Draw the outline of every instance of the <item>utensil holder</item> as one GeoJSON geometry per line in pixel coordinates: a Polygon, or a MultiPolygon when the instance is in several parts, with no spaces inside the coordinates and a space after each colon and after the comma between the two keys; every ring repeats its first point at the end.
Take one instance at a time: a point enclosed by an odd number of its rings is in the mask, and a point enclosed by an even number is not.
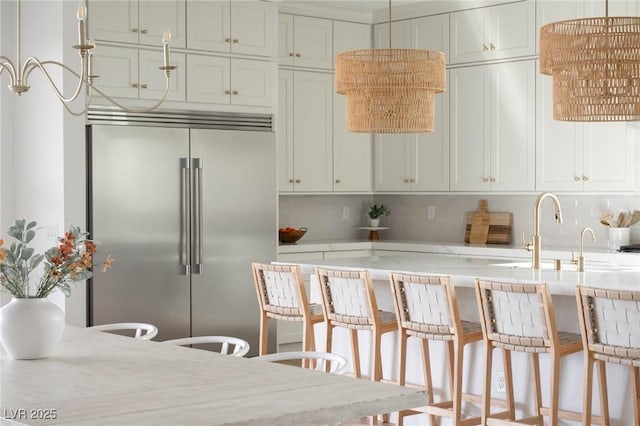
{"type": "Polygon", "coordinates": [[[630,228],[626,227],[610,227],[609,230],[609,250],[619,250],[621,246],[630,244],[630,228]]]}

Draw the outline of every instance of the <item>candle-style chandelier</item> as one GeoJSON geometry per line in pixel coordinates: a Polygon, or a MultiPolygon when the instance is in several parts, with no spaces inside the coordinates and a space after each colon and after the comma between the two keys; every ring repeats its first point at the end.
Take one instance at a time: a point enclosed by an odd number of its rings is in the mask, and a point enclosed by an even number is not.
{"type": "Polygon", "coordinates": [[[155,109],[163,103],[167,96],[170,88],[169,79],[172,70],[176,69],[176,66],[170,64],[170,44],[171,34],[169,28],[164,32],[162,38],[164,59],[163,66],[158,68],[165,73],[165,88],[164,95],[154,104],[147,108],[129,108],[118,102],[94,86],[94,81],[98,76],[94,74],[94,66],[93,62],[95,51],[95,42],[87,39],[86,30],[87,7],[84,2],[80,4],[77,11],[78,27],[78,44],[72,47],[78,50],[81,61],[80,72],[75,71],[61,62],[49,60],[42,61],[34,57],[28,57],[21,66],[21,38],[20,27],[21,15],[20,0],[17,0],[16,23],[16,59],[15,64],[5,55],[0,56],[0,76],[6,70],[10,77],[9,89],[20,96],[31,88],[28,83],[29,75],[38,68],[52,89],[67,111],[76,116],[83,115],[89,108],[94,92],[124,111],[135,112],[147,112],[155,109]],[[77,86],[71,95],[66,98],[58,87],[47,70],[47,66],[55,66],[60,67],[74,75],[78,78],[77,86]],[[83,108],[78,111],[72,110],[70,104],[76,100],[82,92],[86,87],[86,96],[83,108]]]}

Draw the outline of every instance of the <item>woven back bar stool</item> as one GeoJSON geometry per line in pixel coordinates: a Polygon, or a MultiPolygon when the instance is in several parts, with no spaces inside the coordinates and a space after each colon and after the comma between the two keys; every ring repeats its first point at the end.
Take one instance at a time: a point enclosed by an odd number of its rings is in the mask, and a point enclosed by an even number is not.
{"type": "MultiPolygon", "coordinates": [[[[461,320],[453,287],[448,276],[431,276],[396,273],[390,273],[391,285],[399,329],[399,385],[405,385],[407,342],[410,336],[421,339],[421,345],[425,387],[427,398],[427,406],[419,410],[406,410],[399,413],[398,426],[402,426],[404,416],[408,414],[428,413],[431,426],[435,425],[435,416],[451,418],[453,426],[476,425],[481,421],[480,417],[462,418],[462,404],[463,400],[462,385],[463,361],[464,345],[483,340],[481,324],[461,320]],[[446,341],[449,388],[450,399],[446,401],[434,402],[434,392],[429,354],[429,340],[446,341]]],[[[476,397],[475,402],[480,402],[480,397],[476,397]]]]}
{"type": "Polygon", "coordinates": [[[593,368],[595,363],[598,369],[600,401],[600,416],[602,425],[609,425],[608,396],[606,381],[606,363],[629,366],[632,389],[633,407],[636,426],[640,423],[640,291],[616,291],[578,286],[576,291],[577,295],[578,310],[585,353],[585,364],[583,425],[592,425],[592,400],[593,368]]]}
{"type": "Polygon", "coordinates": [[[337,327],[347,328],[350,332],[353,368],[355,377],[361,377],[360,361],[357,330],[369,330],[372,334],[372,354],[371,380],[380,381],[382,377],[381,348],[381,336],[385,333],[399,330],[395,314],[391,312],[378,310],[372,283],[368,271],[351,271],[316,268],[316,273],[320,287],[327,330],[326,335],[326,352],[331,352],[333,329],[337,327]]]}
{"type": "Polygon", "coordinates": [[[519,284],[487,281],[478,279],[475,283],[483,333],[486,345],[485,374],[482,421],[483,425],[498,425],[543,424],[543,416],[548,416],[550,425],[557,425],[559,417],[579,422],[583,416],[579,413],[559,410],[558,404],[559,392],[560,360],[562,356],[568,355],[582,350],[581,336],[577,334],[557,331],[550,293],[547,284],[519,284]],[[534,412],[532,417],[515,420],[513,377],[511,365],[511,351],[530,353],[534,403],[534,412]],[[502,349],[503,353],[507,410],[500,413],[490,414],[492,356],[494,347],[502,349]],[[539,353],[550,354],[550,387],[548,407],[543,406],[540,381],[539,353]]]}
{"type": "Polygon", "coordinates": [[[314,324],[324,321],[322,306],[316,303],[309,303],[299,266],[293,265],[279,265],[252,263],[252,269],[261,312],[260,329],[259,355],[267,354],[268,322],[269,318],[279,320],[303,322],[303,351],[315,351],[314,324]]]}

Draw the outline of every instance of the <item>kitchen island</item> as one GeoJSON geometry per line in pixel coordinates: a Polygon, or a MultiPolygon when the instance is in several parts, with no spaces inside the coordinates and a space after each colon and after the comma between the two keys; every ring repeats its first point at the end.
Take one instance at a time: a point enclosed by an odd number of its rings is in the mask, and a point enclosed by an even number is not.
{"type": "MultiPolygon", "coordinates": [[[[579,332],[575,289],[576,285],[583,285],[623,290],[640,289],[640,268],[603,263],[587,263],[587,272],[576,272],[574,265],[564,265],[564,270],[556,271],[552,268],[534,272],[521,258],[516,263],[500,259],[465,257],[438,254],[400,253],[395,255],[371,256],[356,258],[330,259],[294,262],[300,265],[304,275],[311,278],[310,299],[319,303],[320,295],[315,278],[312,274],[315,266],[369,270],[374,283],[375,292],[379,309],[394,311],[389,280],[390,271],[449,275],[455,288],[462,319],[475,321],[479,319],[474,287],[475,278],[523,283],[546,282],[552,294],[558,329],[564,331],[579,332]]],[[[607,365],[611,425],[626,426],[633,424],[633,414],[630,400],[622,395],[630,395],[630,383],[628,369],[624,367],[607,365]]],[[[578,353],[563,358],[561,367],[560,392],[560,407],[567,410],[582,411],[583,353],[578,353]]],[[[465,392],[478,394],[482,388],[483,356],[483,343],[466,346],[463,384],[465,392]]],[[[516,401],[531,401],[529,361],[526,355],[517,353],[513,357],[516,401]]],[[[387,333],[382,339],[382,352],[384,377],[396,380],[397,357],[396,348],[396,333],[387,333]]],[[[423,384],[418,343],[415,339],[409,339],[407,373],[407,383],[423,384]]],[[[447,390],[444,362],[444,347],[436,342],[430,346],[433,365],[443,365],[442,371],[434,370],[434,386],[440,390],[435,397],[446,395],[447,390]]],[[[334,351],[351,358],[348,335],[342,330],[335,330],[333,343],[334,351]]],[[[367,332],[360,332],[360,350],[364,375],[369,373],[370,340],[367,332]]],[[[543,399],[546,400],[549,379],[547,358],[541,357],[543,399]]],[[[495,374],[503,369],[500,359],[500,353],[496,351],[493,369],[493,397],[501,398],[501,394],[496,392],[495,374]]],[[[325,335],[323,323],[316,326],[316,342],[318,348],[323,348],[325,335]]],[[[423,425],[427,421],[425,416],[413,416],[405,419],[405,425],[423,425]]],[[[594,389],[594,413],[599,412],[597,389],[594,389]]],[[[468,413],[478,413],[477,407],[470,405],[466,407],[468,413]]],[[[529,407],[519,404],[516,409],[531,412],[529,407]]],[[[561,425],[571,425],[576,423],[561,421],[561,425]]],[[[552,265],[547,262],[542,265],[547,268],[552,265]]],[[[442,424],[450,424],[444,418],[442,424]]]]}

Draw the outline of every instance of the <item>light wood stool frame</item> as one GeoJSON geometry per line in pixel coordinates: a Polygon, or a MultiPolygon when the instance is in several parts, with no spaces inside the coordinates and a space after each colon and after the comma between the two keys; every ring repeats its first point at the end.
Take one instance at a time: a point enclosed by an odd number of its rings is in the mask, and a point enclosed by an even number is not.
{"type": "Polygon", "coordinates": [[[266,355],[267,351],[268,331],[268,325],[269,317],[278,320],[303,322],[303,351],[315,351],[314,325],[324,321],[324,317],[321,304],[309,303],[301,274],[300,267],[296,265],[280,265],[252,263],[253,275],[261,311],[260,324],[260,332],[259,355],[266,355]]]}
{"type": "Polygon", "coordinates": [[[581,335],[557,331],[550,293],[547,284],[519,284],[489,281],[477,279],[476,284],[477,299],[486,349],[482,420],[482,425],[519,425],[544,424],[543,416],[549,416],[549,425],[557,425],[559,417],[580,422],[582,413],[560,410],[558,406],[559,390],[560,360],[562,356],[582,351],[581,335]],[[515,420],[515,412],[511,358],[511,351],[530,353],[534,403],[534,416],[515,420]],[[505,378],[506,412],[490,413],[492,355],[495,348],[502,348],[505,378]],[[539,353],[546,353],[550,355],[550,380],[549,407],[543,407],[540,380],[539,353]],[[531,320],[531,326],[525,330],[524,325],[507,323],[513,318],[523,316],[523,312],[529,313],[531,320]],[[520,311],[510,310],[513,304],[518,304],[520,311]]]}
{"type": "Polygon", "coordinates": [[[428,405],[422,409],[404,410],[399,413],[398,426],[402,426],[404,416],[414,414],[424,413],[429,414],[429,422],[431,426],[436,424],[435,416],[451,418],[454,426],[476,425],[481,421],[481,417],[462,418],[462,401],[467,400],[480,403],[482,398],[477,395],[464,395],[462,390],[463,357],[465,345],[483,340],[481,324],[461,320],[454,290],[448,276],[433,276],[397,273],[393,272],[390,275],[391,287],[400,331],[399,336],[398,384],[404,386],[406,378],[406,351],[408,338],[412,336],[421,339],[421,347],[425,387],[428,405]],[[429,354],[429,340],[445,341],[449,388],[449,400],[434,403],[434,392],[429,354]]]}

